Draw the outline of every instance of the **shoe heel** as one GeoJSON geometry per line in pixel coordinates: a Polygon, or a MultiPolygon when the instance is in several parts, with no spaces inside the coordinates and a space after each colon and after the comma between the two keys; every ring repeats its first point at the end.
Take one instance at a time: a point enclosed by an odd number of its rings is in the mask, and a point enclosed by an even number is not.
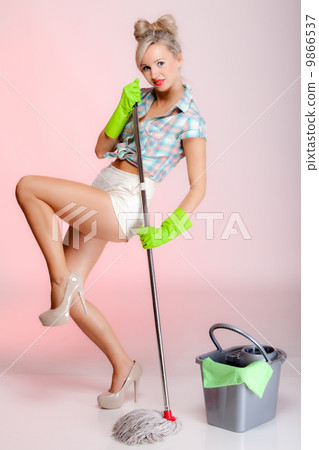
{"type": "Polygon", "coordinates": [[[131,370],[128,377],[122,387],[120,391],[116,393],[105,392],[99,395],[97,399],[98,403],[101,408],[109,409],[113,409],[120,408],[124,402],[125,392],[134,381],[134,401],[137,402],[137,393],[140,379],[142,374],[142,370],[139,364],[134,360],[134,365],[131,370]]]}
{"type": "Polygon", "coordinates": [[[139,383],[139,378],[138,380],[134,380],[134,401],[136,404],[137,400],[137,396],[139,383]]]}
{"type": "Polygon", "coordinates": [[[83,285],[82,281],[80,281],[79,286],[79,291],[78,291],[80,295],[80,298],[82,303],[83,309],[84,307],[85,314],[88,314],[88,312],[85,300],[83,294],[84,288],[83,290],[83,285]]]}

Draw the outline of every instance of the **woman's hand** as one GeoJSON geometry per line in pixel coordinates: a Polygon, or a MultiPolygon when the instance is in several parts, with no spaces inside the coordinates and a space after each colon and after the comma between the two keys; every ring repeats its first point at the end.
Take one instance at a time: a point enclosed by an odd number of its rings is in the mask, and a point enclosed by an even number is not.
{"type": "Polygon", "coordinates": [[[137,233],[140,237],[140,239],[144,249],[154,248],[164,244],[172,240],[186,230],[193,226],[187,214],[179,207],[161,224],[161,226],[155,229],[155,227],[151,226],[146,227],[142,226],[137,230],[137,233]]]}
{"type": "Polygon", "coordinates": [[[132,112],[133,108],[135,104],[141,101],[141,93],[139,85],[139,77],[134,82],[127,85],[123,88],[121,99],[111,118],[105,127],[105,134],[111,138],[118,138],[132,112]]]}
{"type": "Polygon", "coordinates": [[[135,104],[141,101],[141,93],[139,85],[139,78],[136,78],[133,82],[125,86],[123,89],[121,98],[120,103],[124,110],[130,115],[133,110],[133,108],[135,104]]]}

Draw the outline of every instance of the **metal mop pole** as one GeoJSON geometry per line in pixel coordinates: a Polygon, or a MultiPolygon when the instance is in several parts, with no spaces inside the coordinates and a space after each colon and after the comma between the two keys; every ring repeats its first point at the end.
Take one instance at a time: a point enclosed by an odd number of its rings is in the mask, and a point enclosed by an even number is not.
{"type": "MultiPolygon", "coordinates": [[[[169,399],[165,363],[163,346],[159,311],[154,268],[152,249],[147,249],[150,278],[152,292],[153,306],[157,339],[161,370],[163,387],[163,393],[165,406],[164,417],[168,420],[175,421],[175,417],[171,414],[169,399]]],[[[140,181],[144,218],[144,225],[145,227],[149,226],[149,222],[145,183],[141,150],[138,114],[138,105],[137,102],[134,106],[133,114],[134,122],[134,130],[137,153],[138,168],[140,181]]]]}

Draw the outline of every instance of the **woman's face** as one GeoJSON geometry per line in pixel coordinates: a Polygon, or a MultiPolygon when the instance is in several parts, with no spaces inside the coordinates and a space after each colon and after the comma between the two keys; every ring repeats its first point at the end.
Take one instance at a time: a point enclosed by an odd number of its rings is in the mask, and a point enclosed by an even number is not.
{"type": "Polygon", "coordinates": [[[180,72],[180,68],[182,64],[182,55],[180,52],[175,56],[165,44],[156,43],[150,45],[144,54],[141,63],[141,70],[146,80],[160,92],[164,92],[176,83],[181,83],[180,72]]]}

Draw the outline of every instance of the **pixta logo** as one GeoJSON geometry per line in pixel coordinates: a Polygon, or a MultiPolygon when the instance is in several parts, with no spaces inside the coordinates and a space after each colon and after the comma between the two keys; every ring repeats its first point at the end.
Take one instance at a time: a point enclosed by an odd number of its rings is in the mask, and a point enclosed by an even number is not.
{"type": "MultiPolygon", "coordinates": [[[[222,234],[220,239],[224,240],[228,240],[232,235],[241,235],[243,239],[248,240],[252,239],[252,238],[244,221],[241,216],[239,212],[232,212],[229,217],[225,226],[222,234]]],[[[196,215],[196,219],[205,221],[205,235],[206,239],[214,239],[214,220],[224,220],[224,213],[220,212],[198,212],[196,215]]]]}
{"type": "MultiPolygon", "coordinates": [[[[73,248],[78,249],[80,248],[80,230],[79,232],[80,225],[84,223],[99,212],[95,210],[89,210],[86,214],[82,215],[77,220],[73,221],[75,218],[89,208],[82,206],[78,206],[76,202],[71,202],[63,208],[54,214],[59,218],[64,217],[59,220],[69,223],[72,227],[72,240],[73,248]],[[65,216],[64,216],[68,211],[72,211],[65,216]],[[73,208],[77,206],[74,210],[73,208]]],[[[59,221],[52,215],[52,240],[57,241],[59,240],[59,221]]],[[[83,240],[84,244],[94,237],[97,233],[97,221],[95,220],[91,222],[91,231],[84,236],[83,240]]],[[[69,246],[69,232],[67,231],[63,240],[63,244],[69,246]]]]}
{"type": "MultiPolygon", "coordinates": [[[[219,238],[223,240],[227,240],[231,238],[231,236],[236,236],[245,240],[251,240],[252,237],[242,217],[239,212],[231,212],[228,218],[226,218],[223,212],[196,212],[191,218],[193,226],[197,220],[204,221],[205,233],[201,235],[207,240],[213,240],[215,237],[215,227],[216,221],[224,221],[221,223],[222,231],[219,238]]],[[[139,223],[137,227],[133,227],[136,221],[141,222],[141,219],[136,220],[140,213],[123,213],[124,215],[123,220],[128,228],[131,228],[133,233],[137,231],[139,227],[142,223],[139,223]],[[130,214],[132,215],[130,219],[130,214]]],[[[158,229],[157,237],[161,238],[160,228],[162,223],[166,218],[162,212],[154,212],[150,220],[151,224],[158,229]]],[[[192,228],[183,231],[183,220],[180,224],[183,238],[187,240],[191,240],[194,239],[192,232],[192,228]]],[[[186,215],[184,220],[187,220],[186,215]]]]}

